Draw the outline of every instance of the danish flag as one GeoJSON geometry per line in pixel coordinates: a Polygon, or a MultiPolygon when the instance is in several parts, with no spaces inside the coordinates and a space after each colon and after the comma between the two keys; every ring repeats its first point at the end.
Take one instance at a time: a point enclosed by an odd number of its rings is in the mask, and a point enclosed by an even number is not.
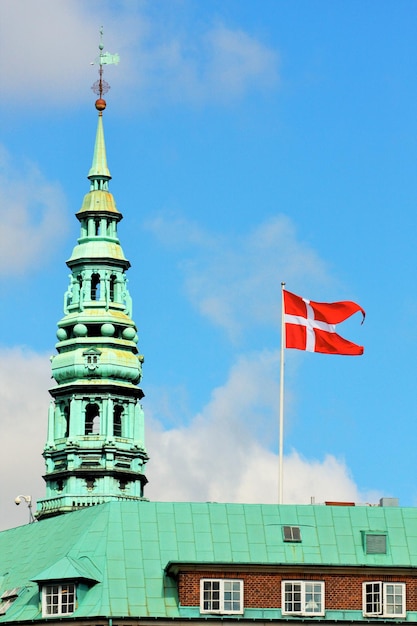
{"type": "Polygon", "coordinates": [[[310,301],[283,289],[284,307],[285,337],[285,347],[308,351],[328,354],[351,355],[363,355],[364,348],[345,339],[336,333],[336,324],[344,321],[357,312],[362,312],[362,324],[365,318],[365,311],[357,304],[351,301],[346,301],[331,303],[321,303],[310,301]]]}

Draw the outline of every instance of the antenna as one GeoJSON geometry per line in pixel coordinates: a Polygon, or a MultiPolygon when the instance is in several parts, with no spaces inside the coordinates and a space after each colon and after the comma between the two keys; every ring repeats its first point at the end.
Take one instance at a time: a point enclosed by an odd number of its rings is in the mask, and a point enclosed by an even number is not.
{"type": "Polygon", "coordinates": [[[93,84],[91,88],[95,94],[99,96],[99,97],[95,104],[97,110],[101,113],[106,107],[106,102],[103,98],[103,95],[109,92],[110,86],[103,78],[103,65],[112,64],[118,65],[120,58],[118,54],[111,54],[108,52],[103,52],[104,47],[103,42],[103,26],[100,30],[99,56],[92,62],[92,65],[97,64],[99,65],[99,79],[93,84]]]}
{"type": "Polygon", "coordinates": [[[30,495],[18,495],[15,499],[15,504],[18,505],[23,501],[27,503],[29,511],[29,524],[35,522],[34,515],[33,517],[32,510],[32,499],[30,495]]]}

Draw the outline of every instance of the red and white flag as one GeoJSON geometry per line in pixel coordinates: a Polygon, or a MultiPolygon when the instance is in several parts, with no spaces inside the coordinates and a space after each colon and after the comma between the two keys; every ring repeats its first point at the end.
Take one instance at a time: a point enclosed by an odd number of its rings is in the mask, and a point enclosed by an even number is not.
{"type": "Polygon", "coordinates": [[[336,324],[344,321],[357,312],[361,312],[363,316],[362,324],[365,318],[365,311],[356,303],[349,301],[345,301],[333,303],[322,303],[314,302],[298,296],[283,289],[284,306],[285,338],[285,347],[328,354],[351,355],[363,355],[364,348],[345,339],[336,333],[336,324]]]}

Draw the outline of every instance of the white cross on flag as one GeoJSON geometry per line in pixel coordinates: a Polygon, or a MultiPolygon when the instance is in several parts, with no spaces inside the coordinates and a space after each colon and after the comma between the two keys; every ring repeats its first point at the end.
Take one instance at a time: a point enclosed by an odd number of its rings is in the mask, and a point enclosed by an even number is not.
{"type": "Polygon", "coordinates": [[[362,324],[365,318],[365,311],[357,304],[351,301],[345,301],[333,303],[320,303],[311,301],[283,290],[285,331],[285,347],[308,351],[328,354],[351,355],[363,355],[364,348],[343,338],[336,333],[336,324],[344,321],[357,312],[361,312],[363,316],[362,324]]]}

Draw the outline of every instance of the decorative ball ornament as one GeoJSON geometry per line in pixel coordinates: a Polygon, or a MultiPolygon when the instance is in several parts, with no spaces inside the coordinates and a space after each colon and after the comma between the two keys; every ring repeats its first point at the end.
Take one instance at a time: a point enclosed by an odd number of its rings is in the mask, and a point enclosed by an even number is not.
{"type": "Polygon", "coordinates": [[[83,337],[87,336],[88,330],[86,326],[83,324],[79,323],[75,325],[73,331],[75,336],[78,337],[83,337]]]}
{"type": "Polygon", "coordinates": [[[123,330],[122,335],[123,339],[129,340],[133,340],[136,334],[136,333],[135,329],[131,327],[128,327],[123,330]]]}
{"type": "Polygon", "coordinates": [[[63,328],[58,328],[57,332],[56,333],[57,339],[60,341],[65,341],[68,337],[67,331],[63,328]]]}
{"type": "Polygon", "coordinates": [[[98,111],[102,112],[106,107],[106,101],[102,98],[98,98],[95,103],[95,107],[98,111]]]}
{"type": "Polygon", "coordinates": [[[113,324],[109,323],[106,323],[101,326],[101,332],[102,336],[109,337],[110,337],[114,336],[115,332],[115,328],[113,324]]]}

